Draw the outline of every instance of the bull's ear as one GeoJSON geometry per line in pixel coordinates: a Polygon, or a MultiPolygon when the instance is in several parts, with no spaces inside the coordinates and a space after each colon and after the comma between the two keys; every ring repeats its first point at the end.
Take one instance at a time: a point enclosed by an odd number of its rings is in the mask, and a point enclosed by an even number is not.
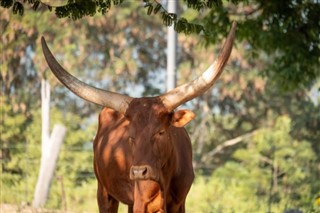
{"type": "Polygon", "coordinates": [[[195,115],[192,111],[188,110],[181,110],[174,112],[174,113],[172,117],[171,124],[172,125],[176,127],[182,127],[186,125],[189,122],[195,117],[195,115]]]}

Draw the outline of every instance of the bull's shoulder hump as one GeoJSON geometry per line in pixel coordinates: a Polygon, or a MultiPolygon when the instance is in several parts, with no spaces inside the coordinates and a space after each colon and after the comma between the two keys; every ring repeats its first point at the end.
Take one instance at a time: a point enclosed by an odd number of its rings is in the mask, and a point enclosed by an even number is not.
{"type": "Polygon", "coordinates": [[[124,116],[120,113],[112,109],[106,107],[104,108],[103,108],[99,115],[99,124],[106,124],[116,122],[123,118],[124,116]]]}

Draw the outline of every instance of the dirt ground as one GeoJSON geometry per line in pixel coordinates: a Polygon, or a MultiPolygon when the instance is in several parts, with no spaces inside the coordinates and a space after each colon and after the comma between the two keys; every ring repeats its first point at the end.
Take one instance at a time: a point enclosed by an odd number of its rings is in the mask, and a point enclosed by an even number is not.
{"type": "Polygon", "coordinates": [[[19,205],[3,204],[1,202],[0,207],[0,213],[72,213],[70,212],[60,211],[44,209],[36,209],[26,205],[19,205]]]}

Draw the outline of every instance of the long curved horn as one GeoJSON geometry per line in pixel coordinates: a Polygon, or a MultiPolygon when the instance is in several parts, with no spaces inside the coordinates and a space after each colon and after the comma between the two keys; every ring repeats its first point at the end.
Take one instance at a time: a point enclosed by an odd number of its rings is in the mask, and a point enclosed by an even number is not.
{"type": "Polygon", "coordinates": [[[57,61],[49,49],[43,36],[41,40],[42,47],[45,58],[50,68],[54,74],[59,80],[63,84],[76,95],[88,101],[102,106],[111,108],[119,112],[124,114],[129,104],[133,98],[128,96],[117,93],[112,92],[96,88],[85,83],[81,81],[72,75],[67,72],[57,61]]]}
{"type": "Polygon", "coordinates": [[[159,96],[163,103],[168,109],[169,111],[173,110],[184,103],[202,94],[210,88],[216,81],[219,77],[222,72],[224,67],[227,62],[232,50],[233,43],[235,36],[236,26],[236,22],[233,22],[231,29],[220,53],[218,58],[202,75],[190,82],[182,85],[160,96],[159,96]]]}

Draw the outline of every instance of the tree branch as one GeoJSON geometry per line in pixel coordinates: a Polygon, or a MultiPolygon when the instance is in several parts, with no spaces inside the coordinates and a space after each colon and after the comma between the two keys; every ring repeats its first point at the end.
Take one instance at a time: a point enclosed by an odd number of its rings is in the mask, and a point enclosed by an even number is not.
{"type": "Polygon", "coordinates": [[[246,139],[251,137],[255,134],[257,130],[255,130],[251,132],[226,141],[220,144],[214,149],[208,153],[204,156],[203,156],[201,160],[204,162],[209,160],[213,158],[216,154],[223,152],[224,149],[228,147],[233,146],[241,142],[246,139]]]}

